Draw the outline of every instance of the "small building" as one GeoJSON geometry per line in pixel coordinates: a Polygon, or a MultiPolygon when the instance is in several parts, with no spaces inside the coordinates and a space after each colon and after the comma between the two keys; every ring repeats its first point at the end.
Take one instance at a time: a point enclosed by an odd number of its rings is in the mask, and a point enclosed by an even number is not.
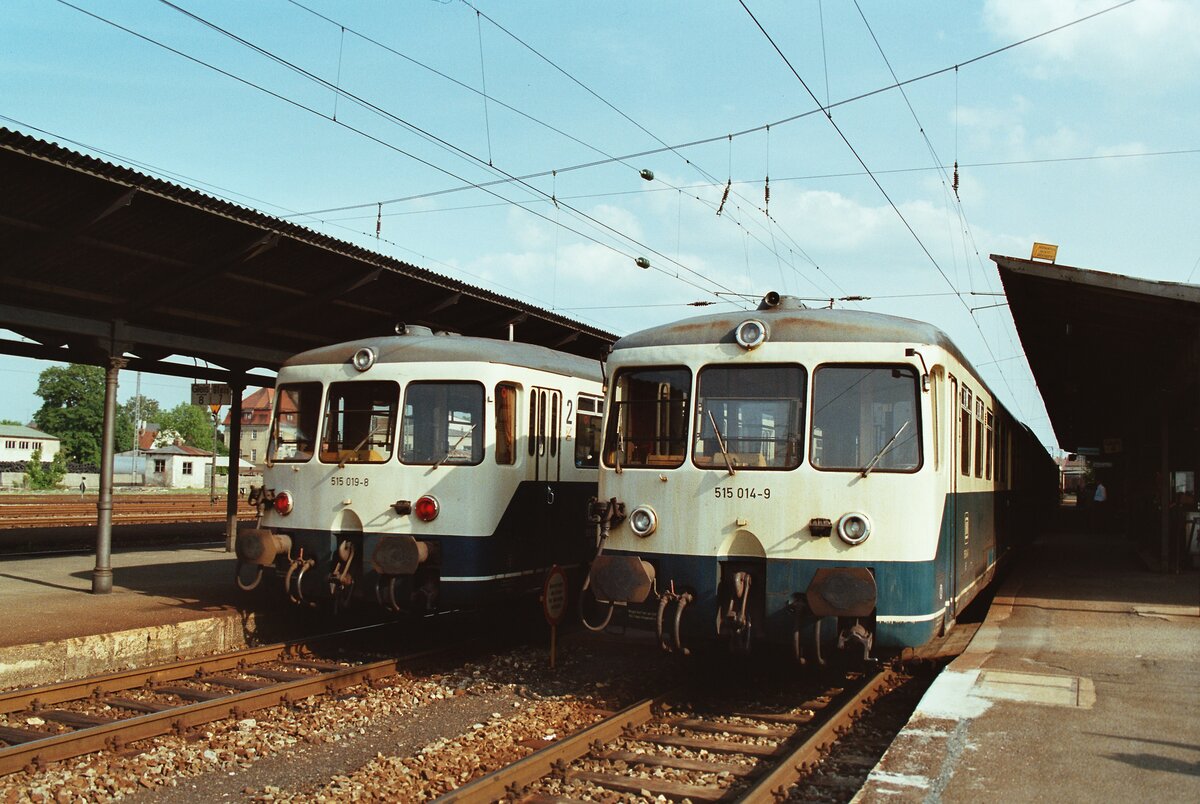
{"type": "Polygon", "coordinates": [[[212,461],[212,453],[183,444],[174,444],[167,446],[157,447],[144,451],[145,469],[145,485],[169,488],[207,488],[209,484],[207,471],[212,461]]]}
{"type": "Polygon", "coordinates": [[[15,425],[0,425],[0,462],[28,461],[32,456],[34,451],[40,447],[42,462],[51,462],[58,453],[61,443],[59,438],[27,426],[15,425]]]}

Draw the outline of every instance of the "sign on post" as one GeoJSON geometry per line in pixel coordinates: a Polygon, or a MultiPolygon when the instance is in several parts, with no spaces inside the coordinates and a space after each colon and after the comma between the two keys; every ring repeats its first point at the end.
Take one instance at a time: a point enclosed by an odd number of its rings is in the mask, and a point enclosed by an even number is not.
{"type": "Polygon", "coordinates": [[[563,569],[555,565],[549,570],[543,587],[542,600],[544,616],[551,627],[550,668],[554,669],[556,660],[556,638],[557,626],[562,620],[566,613],[568,593],[567,575],[563,569]]]}
{"type": "Polygon", "coordinates": [[[1053,263],[1056,261],[1058,246],[1054,244],[1049,244],[1034,242],[1030,259],[1047,261],[1053,263]]]}
{"type": "Polygon", "coordinates": [[[191,404],[196,405],[218,407],[232,404],[232,390],[227,384],[208,384],[194,383],[191,387],[191,404]]]}

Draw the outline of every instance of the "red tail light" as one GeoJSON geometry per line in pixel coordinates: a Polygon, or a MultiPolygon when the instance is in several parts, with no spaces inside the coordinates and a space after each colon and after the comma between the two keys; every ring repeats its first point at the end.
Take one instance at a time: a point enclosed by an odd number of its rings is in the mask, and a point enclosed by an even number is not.
{"type": "Polygon", "coordinates": [[[277,513],[284,515],[289,514],[293,509],[293,501],[289,492],[285,491],[281,491],[276,494],[273,501],[273,506],[277,513]]]}
{"type": "Polygon", "coordinates": [[[415,503],[413,507],[413,511],[419,520],[426,522],[430,522],[437,518],[440,511],[440,507],[438,501],[432,496],[426,495],[419,498],[415,503]]]}

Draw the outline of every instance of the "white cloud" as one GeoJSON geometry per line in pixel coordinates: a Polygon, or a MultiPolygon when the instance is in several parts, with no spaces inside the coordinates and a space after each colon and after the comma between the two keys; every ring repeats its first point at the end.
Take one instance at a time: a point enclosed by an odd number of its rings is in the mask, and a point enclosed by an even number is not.
{"type": "MultiPolygon", "coordinates": [[[[1136,83],[1145,91],[1154,91],[1155,87],[1191,80],[1200,64],[1200,5],[1191,0],[1142,0],[1045,36],[1013,52],[1017,64],[1039,78],[1051,78],[1060,73],[1071,73],[1101,83],[1136,83]]],[[[1113,0],[987,0],[983,14],[984,22],[1000,40],[1019,40],[1113,6],[1113,0]]]]}

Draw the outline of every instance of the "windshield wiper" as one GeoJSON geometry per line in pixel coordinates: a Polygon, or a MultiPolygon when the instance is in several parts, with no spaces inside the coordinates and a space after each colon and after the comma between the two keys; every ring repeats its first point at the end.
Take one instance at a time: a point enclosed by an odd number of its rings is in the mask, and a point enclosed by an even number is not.
{"type": "Polygon", "coordinates": [[[726,447],[725,442],[711,410],[709,410],[708,415],[716,437],[719,448],[722,454],[730,476],[735,475],[735,470],[733,464],[726,447]]]}
{"type": "MultiPolygon", "coordinates": [[[[340,450],[339,454],[347,452],[356,453],[364,447],[374,436],[387,433],[389,429],[387,425],[371,429],[351,450],[340,450]]],[[[345,459],[344,455],[339,459],[338,468],[345,468],[345,459]]]]}
{"type": "Polygon", "coordinates": [[[465,432],[449,447],[441,458],[431,466],[431,471],[439,467],[444,461],[448,459],[451,453],[455,449],[464,441],[467,436],[471,435],[477,424],[472,424],[469,429],[465,432]]]}
{"type": "Polygon", "coordinates": [[[875,455],[862,471],[861,476],[865,478],[872,470],[885,453],[889,450],[909,424],[909,420],[906,420],[884,446],[875,455]]]}

